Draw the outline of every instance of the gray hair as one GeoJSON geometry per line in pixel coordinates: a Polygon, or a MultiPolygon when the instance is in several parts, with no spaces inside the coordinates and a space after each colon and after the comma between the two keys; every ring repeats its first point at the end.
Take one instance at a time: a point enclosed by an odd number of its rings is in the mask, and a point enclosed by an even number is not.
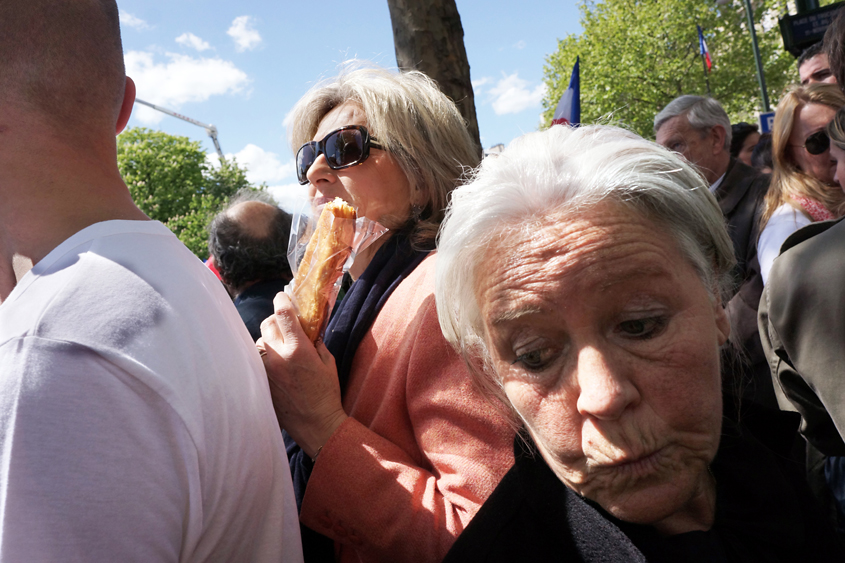
{"type": "Polygon", "coordinates": [[[348,101],[360,104],[366,116],[368,130],[395,159],[409,181],[412,191],[417,188],[423,192],[426,203],[418,221],[411,220],[406,226],[411,232],[412,240],[419,247],[433,247],[437,231],[443,218],[450,192],[459,184],[464,171],[477,165],[480,158],[480,150],[471,139],[463,119],[454,103],[440,91],[435,82],[421,72],[415,71],[392,72],[361,61],[347,61],[338,76],[318,84],[306,93],[292,111],[290,138],[294,153],[303,144],[313,139],[322,119],[334,108],[348,101]]]}
{"type": "Polygon", "coordinates": [[[255,201],[271,205],[278,207],[279,205],[272,193],[264,189],[258,189],[251,187],[241,187],[234,194],[229,197],[221,211],[227,211],[236,205],[242,203],[249,201],[255,201]]]}
{"type": "Polygon", "coordinates": [[[446,338],[465,358],[482,390],[507,404],[497,378],[491,377],[490,356],[483,338],[484,331],[480,308],[476,298],[477,274],[482,261],[496,251],[495,246],[507,232],[535,228],[551,215],[580,213],[604,201],[613,201],[651,220],[676,242],[714,299],[719,298],[725,303],[734,283],[731,272],[736,262],[720,209],[705,180],[694,166],[675,153],[621,128],[599,125],[578,127],[554,126],[545,131],[528,134],[516,140],[497,157],[485,159],[470,182],[455,191],[439,236],[435,294],[439,322],[446,338]]]}
{"type": "Polygon", "coordinates": [[[712,98],[693,95],[684,95],[673,100],[660,112],[654,117],[654,133],[656,134],[666,121],[678,116],[685,116],[691,127],[704,136],[714,126],[721,126],[725,131],[725,150],[730,151],[732,135],[731,121],[719,102],[712,98]]]}

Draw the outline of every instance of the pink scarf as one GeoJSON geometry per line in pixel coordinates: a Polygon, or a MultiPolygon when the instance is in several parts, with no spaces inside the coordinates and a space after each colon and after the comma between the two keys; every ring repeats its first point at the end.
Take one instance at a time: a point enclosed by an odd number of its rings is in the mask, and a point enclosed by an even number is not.
{"type": "Polygon", "coordinates": [[[817,201],[806,197],[793,197],[793,200],[797,202],[810,216],[815,221],[822,221],[835,219],[835,217],[827,208],[817,201]]]}

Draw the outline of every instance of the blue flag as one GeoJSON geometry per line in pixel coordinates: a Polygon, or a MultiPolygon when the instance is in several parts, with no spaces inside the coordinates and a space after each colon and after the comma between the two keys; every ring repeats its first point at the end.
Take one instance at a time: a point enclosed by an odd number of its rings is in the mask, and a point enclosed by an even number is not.
{"type": "Polygon", "coordinates": [[[580,57],[577,57],[572,73],[569,86],[561,98],[555,110],[552,122],[553,125],[563,124],[576,125],[580,123],[580,73],[579,69],[580,57]]]}

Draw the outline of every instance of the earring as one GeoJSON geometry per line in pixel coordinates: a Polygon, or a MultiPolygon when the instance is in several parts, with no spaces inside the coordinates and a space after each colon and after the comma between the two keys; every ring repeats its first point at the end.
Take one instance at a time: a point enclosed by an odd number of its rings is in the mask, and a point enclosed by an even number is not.
{"type": "Polygon", "coordinates": [[[418,204],[413,204],[411,210],[412,217],[415,222],[419,222],[424,208],[418,204]]]}

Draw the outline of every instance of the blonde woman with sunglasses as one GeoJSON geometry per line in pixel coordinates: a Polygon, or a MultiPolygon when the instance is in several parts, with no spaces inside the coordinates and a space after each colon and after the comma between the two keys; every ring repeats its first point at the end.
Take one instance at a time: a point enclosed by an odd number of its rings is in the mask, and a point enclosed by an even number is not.
{"type": "Polygon", "coordinates": [[[477,164],[480,156],[455,105],[426,76],[418,72],[392,72],[356,64],[308,92],[293,109],[290,129],[299,182],[308,185],[310,199],[318,205],[339,196],[357,209],[357,213],[391,229],[374,252],[358,254],[350,271],[355,280],[331,318],[324,341],[314,346],[304,335],[287,296],[281,292],[274,301],[276,313],[261,325],[267,352],[264,358],[278,419],[286,439],[300,512],[306,561],[346,561],[439,562],[513,462],[513,432],[506,419],[475,390],[468,370],[440,332],[434,301],[434,244],[450,193],[457,185],[464,170],[477,164]]]}
{"type": "Polygon", "coordinates": [[[787,92],[777,107],[773,133],[773,158],[774,168],[771,185],[765,199],[757,248],[762,277],[764,283],[781,246],[789,235],[812,222],[836,218],[841,215],[845,195],[834,180],[835,163],[830,154],[830,141],[825,128],[840,107],[845,106],[845,97],[838,86],[830,84],[810,84],[794,87],[787,92]]]}

